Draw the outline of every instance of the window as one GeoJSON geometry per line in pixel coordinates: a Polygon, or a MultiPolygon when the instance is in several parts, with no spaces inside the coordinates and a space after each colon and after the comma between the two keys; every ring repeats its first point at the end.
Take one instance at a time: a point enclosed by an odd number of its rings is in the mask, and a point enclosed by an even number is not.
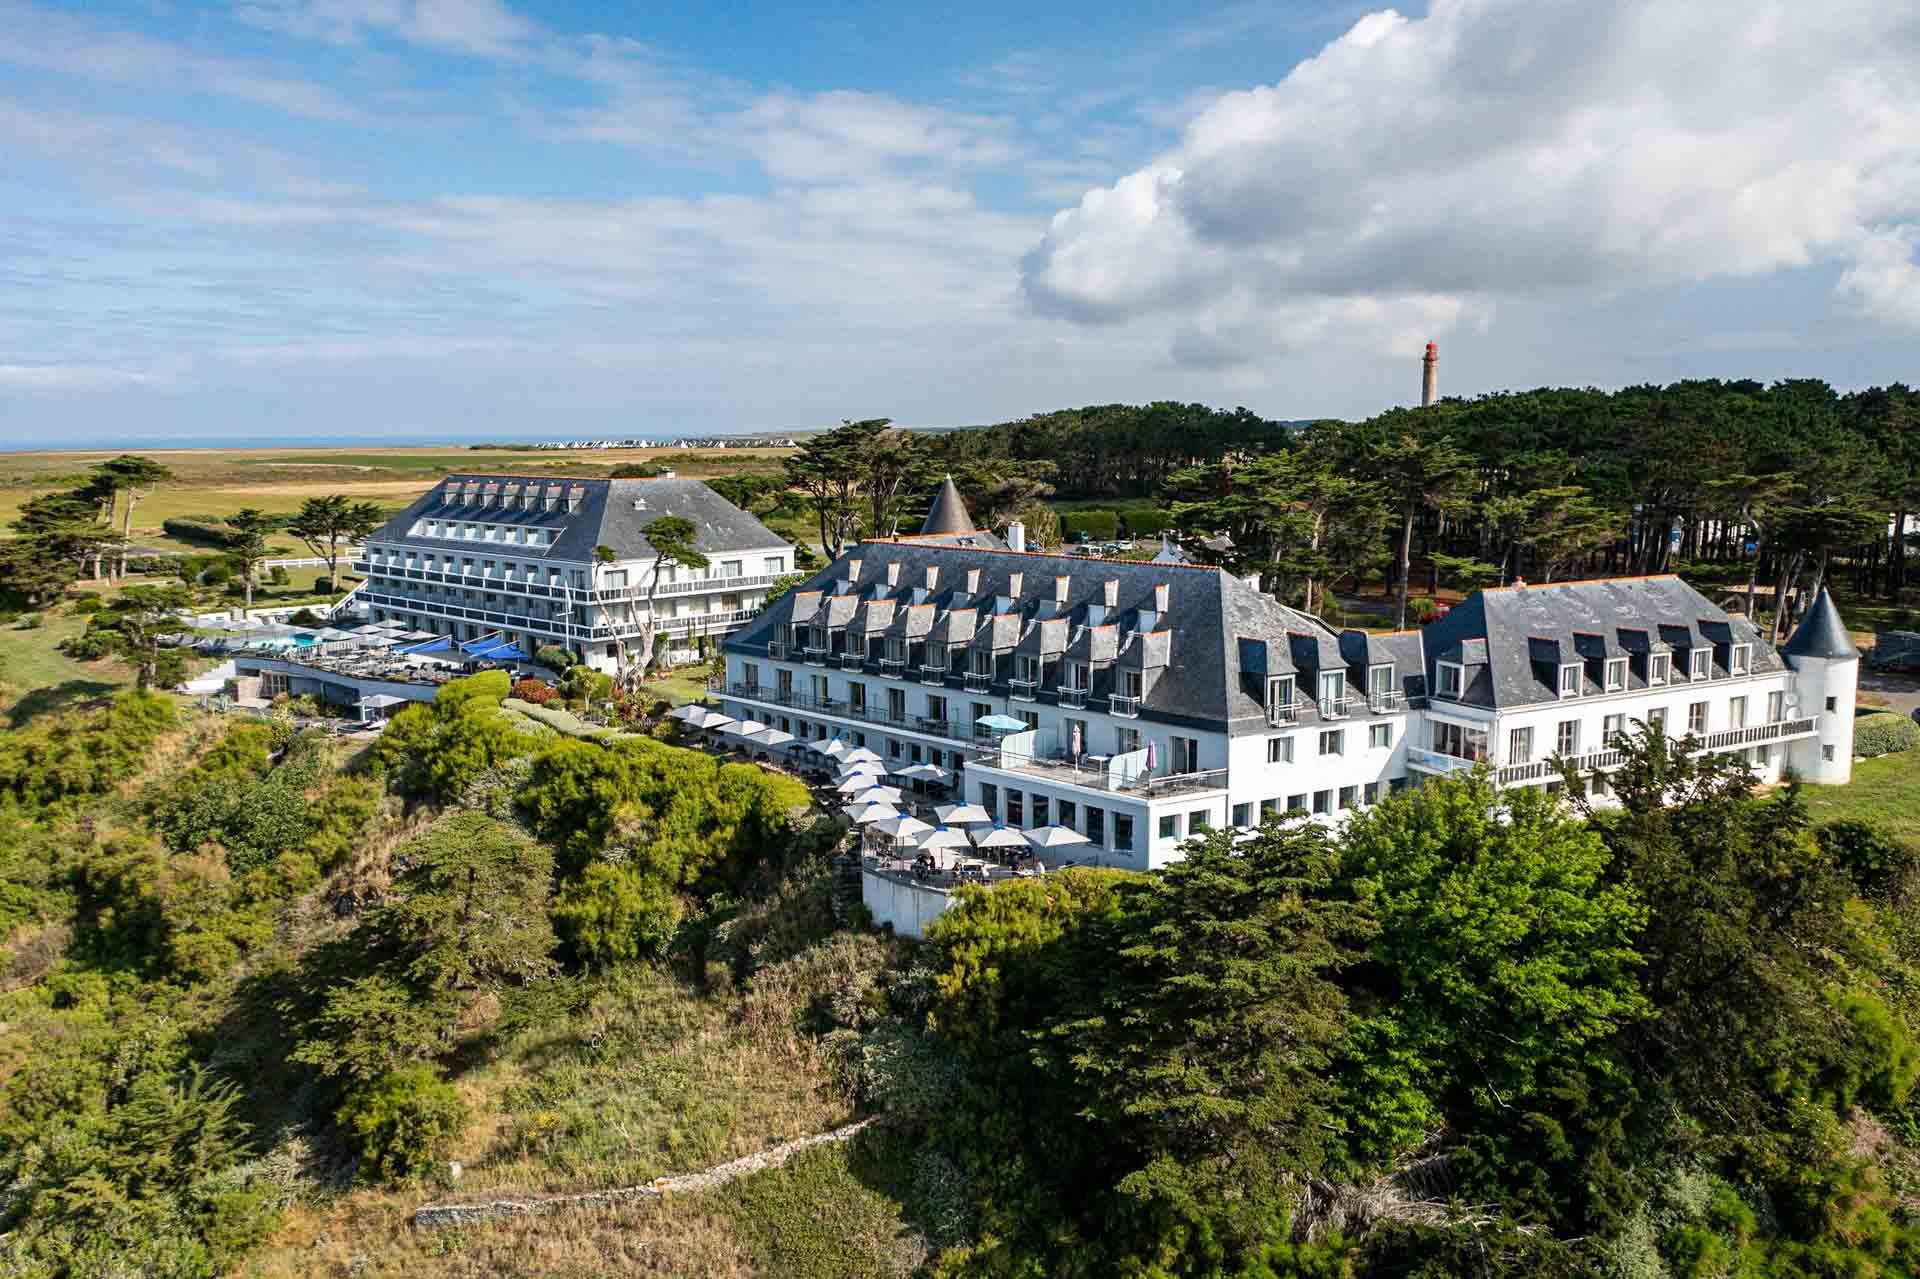
{"type": "Polygon", "coordinates": [[[1090,805],[1086,811],[1086,826],[1085,833],[1093,846],[1105,847],[1105,810],[1090,805]]]}
{"type": "Polygon", "coordinates": [[[749,689],[757,689],[759,682],[759,675],[757,663],[749,663],[742,664],[742,682],[749,689]]]}
{"type": "Polygon", "coordinates": [[[1566,720],[1558,723],[1556,730],[1556,754],[1569,758],[1577,755],[1579,748],[1579,738],[1580,720],[1566,720]]]}
{"type": "Polygon", "coordinates": [[[1319,734],[1319,752],[1320,756],[1339,755],[1344,754],[1344,730],[1325,730],[1319,734]]]}
{"type": "Polygon", "coordinates": [[[1754,748],[1754,762],[1761,767],[1766,767],[1771,764],[1772,750],[1771,744],[1763,744],[1754,748]]]}
{"type": "Polygon", "coordinates": [[[1729,727],[1737,729],[1746,727],[1748,698],[1741,696],[1730,699],[1729,727]]]}
{"type": "Polygon", "coordinates": [[[1437,672],[1438,696],[1458,699],[1462,694],[1464,669],[1461,665],[1441,662],[1437,664],[1437,672]]]}
{"type": "Polygon", "coordinates": [[[1037,657],[1025,656],[1017,656],[1016,661],[1015,681],[1024,684],[1037,685],[1040,677],[1040,661],[1037,657]]]}
{"type": "Polygon", "coordinates": [[[1694,702],[1689,706],[1687,731],[1691,734],[1699,735],[1706,732],[1708,721],[1708,702],[1694,702]]]}
{"type": "Polygon", "coordinates": [[[1485,759],[1489,750],[1486,729],[1472,728],[1454,722],[1441,720],[1432,722],[1432,748],[1435,752],[1452,757],[1476,761],[1485,759]]]}
{"type": "Polygon", "coordinates": [[[1624,713],[1605,716],[1603,723],[1602,743],[1603,747],[1609,747],[1625,734],[1626,728],[1624,713]]]}
{"type": "Polygon", "coordinates": [[[1260,817],[1262,821],[1279,813],[1279,802],[1277,798],[1260,800],[1260,817]]]}
{"type": "Polygon", "coordinates": [[[1269,711],[1277,714],[1291,707],[1293,701],[1294,685],[1293,676],[1270,677],[1267,683],[1269,711]]]}
{"type": "Polygon", "coordinates": [[[1113,847],[1118,850],[1132,850],[1134,846],[1134,821],[1131,815],[1115,811],[1114,817],[1113,847]]]}
{"type": "Polygon", "coordinates": [[[1731,675],[1744,675],[1750,672],[1751,645],[1740,644],[1731,646],[1729,669],[1731,675]]]}
{"type": "Polygon", "coordinates": [[[1509,737],[1508,764],[1524,764],[1532,761],[1533,736],[1531,727],[1511,729],[1509,737]]]}
{"type": "Polygon", "coordinates": [[[1609,658],[1606,663],[1605,678],[1605,686],[1608,691],[1617,691],[1626,688],[1628,658],[1609,658]]]}
{"type": "Polygon", "coordinates": [[[1076,813],[1076,803],[1062,799],[1057,803],[1057,823],[1070,829],[1075,829],[1076,813]]]}
{"type": "Polygon", "coordinates": [[[1837,697],[1828,695],[1825,699],[1825,709],[1828,713],[1837,711],[1837,697]]]}
{"type": "Polygon", "coordinates": [[[946,697],[929,694],[926,699],[927,711],[927,718],[944,723],[948,717],[948,703],[946,697]]]}
{"type": "Polygon", "coordinates": [[[887,688],[887,712],[889,719],[897,722],[904,720],[906,712],[905,690],[896,688],[887,688]]]}
{"type": "Polygon", "coordinates": [[[1329,789],[1317,791],[1313,798],[1313,813],[1322,815],[1330,813],[1332,809],[1333,791],[1329,789]]]}
{"type": "Polygon", "coordinates": [[[784,572],[785,561],[783,556],[769,556],[763,560],[763,573],[771,575],[778,575],[784,572]]]}
{"type": "Polygon", "coordinates": [[[1645,721],[1650,730],[1657,732],[1664,733],[1667,716],[1666,707],[1655,707],[1648,710],[1645,721]]]}
{"type": "Polygon", "coordinates": [[[1363,790],[1363,803],[1368,806],[1378,804],[1382,785],[1378,782],[1365,783],[1363,790]]]}
{"type": "Polygon", "coordinates": [[[934,642],[928,644],[924,661],[926,668],[945,670],[950,667],[948,647],[945,643],[934,642]]]}
{"type": "Polygon", "coordinates": [[[1272,763],[1291,763],[1294,759],[1294,750],[1292,736],[1268,738],[1267,762],[1272,763]]]}
{"type": "Polygon", "coordinates": [[[1123,754],[1138,751],[1141,747],[1139,729],[1125,727],[1116,727],[1115,733],[1116,747],[1116,753],[1123,754]]]}
{"type": "Polygon", "coordinates": [[[1369,747],[1375,749],[1387,749],[1392,747],[1392,725],[1385,723],[1369,725],[1369,747]]]}
{"type": "Polygon", "coordinates": [[[1344,708],[1346,677],[1344,671],[1322,672],[1320,677],[1319,686],[1323,714],[1345,714],[1344,708]]]}
{"type": "Polygon", "coordinates": [[[1581,666],[1576,664],[1563,664],[1560,669],[1559,694],[1563,698],[1575,697],[1579,695],[1581,686],[1581,666]]]}
{"type": "Polygon", "coordinates": [[[1356,807],[1358,795],[1358,785],[1348,785],[1340,788],[1338,800],[1338,806],[1342,811],[1356,807]]]}
{"type": "Polygon", "coordinates": [[[1822,746],[1822,757],[1825,762],[1833,762],[1835,759],[1835,746],[1830,744],[1822,746]]]}
{"type": "Polygon", "coordinates": [[[1016,827],[1025,825],[1024,793],[1017,789],[1009,788],[1006,792],[1006,825],[1016,827]]]}
{"type": "Polygon", "coordinates": [[[1049,811],[1049,797],[1036,793],[1031,796],[1032,824],[1036,828],[1045,826],[1050,824],[1049,811]]]}
{"type": "Polygon", "coordinates": [[[1232,813],[1232,825],[1236,827],[1248,827],[1252,825],[1252,803],[1241,803],[1233,806],[1232,813]]]}
{"type": "Polygon", "coordinates": [[[1072,662],[1064,663],[1065,684],[1068,689],[1083,690],[1088,687],[1087,678],[1087,667],[1084,663],[1072,662]]]}
{"type": "Polygon", "coordinates": [[[849,682],[847,686],[847,695],[849,707],[856,711],[864,711],[866,705],[865,692],[865,684],[858,682],[849,682]]]}
{"type": "Polygon", "coordinates": [[[720,576],[728,578],[741,576],[743,572],[743,563],[739,560],[725,560],[720,563],[720,576]]]}
{"type": "Polygon", "coordinates": [[[1389,794],[1399,794],[1409,788],[1410,780],[1408,776],[1403,775],[1389,780],[1388,786],[1389,794]]]}
{"type": "Polygon", "coordinates": [[[896,739],[889,738],[887,741],[887,753],[890,758],[899,758],[902,752],[901,743],[896,739]]]}
{"type": "Polygon", "coordinates": [[[1188,828],[1190,834],[1198,834],[1210,830],[1210,813],[1206,810],[1196,810],[1189,815],[1188,828]]]}
{"type": "Polygon", "coordinates": [[[1303,813],[1307,811],[1308,801],[1308,796],[1303,793],[1290,796],[1288,800],[1286,811],[1290,813],[1299,812],[1303,813]]]}
{"type": "Polygon", "coordinates": [[[1773,691],[1768,694],[1767,715],[1767,722],[1776,723],[1784,719],[1784,707],[1785,703],[1783,691],[1773,691]]]}
{"type": "Polygon", "coordinates": [[[988,783],[981,783],[979,789],[979,804],[990,813],[998,817],[998,790],[996,785],[988,783]]]}
{"type": "Polygon", "coordinates": [[[792,688],[793,672],[785,668],[780,668],[775,671],[777,693],[783,699],[792,696],[792,688]]]}
{"type": "Polygon", "coordinates": [[[1710,649],[1702,647],[1693,649],[1690,654],[1691,665],[1689,675],[1690,680],[1704,680],[1710,678],[1711,670],[1711,653],[1710,649]]]}
{"type": "Polygon", "coordinates": [[[1668,682],[1671,666],[1671,655],[1667,653],[1655,653],[1648,656],[1648,677],[1647,681],[1649,685],[1663,685],[1668,682]]]}

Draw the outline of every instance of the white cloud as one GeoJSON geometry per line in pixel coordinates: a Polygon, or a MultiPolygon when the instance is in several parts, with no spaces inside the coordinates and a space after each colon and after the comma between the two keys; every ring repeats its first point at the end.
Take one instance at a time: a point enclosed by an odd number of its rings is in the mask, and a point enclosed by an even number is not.
{"type": "Polygon", "coordinates": [[[0,390],[60,392],[100,391],[161,385],[164,379],[149,374],[101,366],[44,364],[40,365],[0,364],[0,390]]]}
{"type": "Polygon", "coordinates": [[[498,0],[253,0],[236,6],[235,15],[252,24],[305,38],[340,44],[359,44],[369,32],[377,32],[423,47],[480,55],[502,55],[539,32],[536,24],[516,14],[498,0]]]}
{"type": "Polygon", "coordinates": [[[1024,266],[1025,292],[1039,309],[1089,323],[1151,319],[1174,333],[1176,355],[1224,364],[1265,323],[1271,335],[1347,323],[1373,307],[1435,323],[1481,315],[1494,299],[1588,295],[1829,263],[1844,270],[1841,294],[1880,319],[1918,322],[1909,226],[1920,210],[1920,7],[1860,0],[1813,6],[1785,0],[1435,0],[1426,18],[1374,12],[1274,85],[1224,95],[1193,119],[1174,150],[1058,214],[1024,266]]]}
{"type": "Polygon", "coordinates": [[[239,61],[200,53],[131,32],[103,31],[50,10],[0,0],[0,26],[7,34],[0,42],[0,60],[40,73],[55,71],[106,82],[160,85],[223,96],[314,119],[349,120],[359,118],[356,109],[328,89],[303,81],[273,74],[239,61]]]}

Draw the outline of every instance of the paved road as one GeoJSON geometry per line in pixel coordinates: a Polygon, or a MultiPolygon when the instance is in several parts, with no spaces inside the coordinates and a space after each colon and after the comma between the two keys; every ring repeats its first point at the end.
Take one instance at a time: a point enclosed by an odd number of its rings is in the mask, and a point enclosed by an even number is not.
{"type": "Polygon", "coordinates": [[[1869,691],[1884,699],[1888,707],[1911,717],[1916,710],[1920,710],[1920,681],[1910,676],[1878,673],[1862,669],[1859,679],[1859,686],[1862,691],[1869,691]]]}

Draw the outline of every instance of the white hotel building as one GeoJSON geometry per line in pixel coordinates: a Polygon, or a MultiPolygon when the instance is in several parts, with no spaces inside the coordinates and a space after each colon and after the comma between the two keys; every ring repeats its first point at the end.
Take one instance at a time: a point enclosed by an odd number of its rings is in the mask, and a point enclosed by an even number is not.
{"type": "Polygon", "coordinates": [[[793,547],[698,481],[675,479],[573,479],[492,474],[452,474],[368,539],[354,568],[367,579],[357,593],[375,622],[390,619],[464,643],[492,636],[515,642],[529,656],[543,644],[568,648],[598,670],[615,670],[619,643],[633,643],[647,621],[652,594],[657,652],[667,661],[691,659],[701,637],[720,637],[750,622],[762,610],[769,586],[794,566],[793,547]],[[643,534],[652,520],[671,515],[687,518],[696,526],[695,544],[712,562],[705,570],[663,565],[643,534]],[[601,563],[595,549],[611,547],[613,562],[601,563]]]}
{"type": "Polygon", "coordinates": [[[1010,825],[1068,824],[1090,839],[1075,859],[1146,869],[1168,863],[1185,837],[1221,825],[1252,826],[1268,813],[1301,810],[1331,822],[1402,787],[1487,764],[1500,785],[1562,786],[1556,759],[1571,758],[1603,795],[1612,735],[1643,721],[1707,750],[1740,753],[1762,780],[1777,780],[1787,764],[1811,782],[1848,780],[1857,656],[1825,595],[1779,654],[1742,618],[1728,614],[1673,576],[1483,590],[1425,629],[1385,635],[1334,630],[1212,567],[1107,561],[983,547],[946,535],[863,542],[724,642],[727,673],[718,697],[727,714],[763,721],[804,738],[846,737],[899,762],[926,760],[958,772],[964,795],[1010,825]],[[977,725],[988,714],[1024,720],[1027,730],[1002,736],[977,725]]]}

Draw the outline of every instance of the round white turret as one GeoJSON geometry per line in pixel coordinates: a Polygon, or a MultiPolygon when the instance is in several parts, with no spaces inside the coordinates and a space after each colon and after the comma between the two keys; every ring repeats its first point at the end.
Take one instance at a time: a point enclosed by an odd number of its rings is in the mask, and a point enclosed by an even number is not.
{"type": "Polygon", "coordinates": [[[1824,589],[1781,651],[1794,674],[1794,686],[1801,714],[1816,717],[1816,735],[1790,743],[1787,761],[1803,780],[1817,784],[1844,784],[1850,781],[1859,657],[1829,593],[1824,589]]]}

